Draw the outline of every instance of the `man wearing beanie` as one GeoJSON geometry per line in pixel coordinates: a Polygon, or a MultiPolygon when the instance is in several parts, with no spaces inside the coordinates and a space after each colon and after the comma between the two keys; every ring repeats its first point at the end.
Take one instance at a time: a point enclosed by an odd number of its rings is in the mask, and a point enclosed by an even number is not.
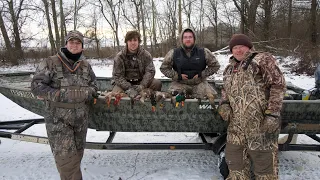
{"type": "Polygon", "coordinates": [[[181,32],[180,37],[181,46],[177,48],[173,49],[167,53],[161,66],[160,71],[167,77],[173,80],[168,90],[170,92],[174,95],[177,93],[187,93],[194,98],[198,98],[200,99],[206,97],[212,100],[212,104],[214,96],[218,93],[212,88],[206,79],[210,76],[218,71],[220,67],[220,65],[209,49],[205,48],[200,48],[196,46],[195,42],[196,38],[195,33],[191,28],[186,28],[181,32]]]}
{"type": "Polygon", "coordinates": [[[225,150],[226,162],[230,171],[229,175],[227,179],[231,180],[246,179],[250,179],[249,174],[251,163],[253,171],[257,180],[274,180],[278,179],[277,151],[278,151],[278,137],[280,130],[280,114],[286,85],[284,77],[277,64],[275,59],[270,53],[254,51],[251,40],[245,34],[234,34],[230,40],[229,45],[232,55],[229,61],[229,65],[224,69],[222,96],[218,110],[219,113],[224,120],[229,122],[227,133],[227,142],[225,150]]]}
{"type": "Polygon", "coordinates": [[[82,175],[80,166],[84,151],[89,118],[89,105],[97,95],[96,77],[90,65],[85,59],[83,55],[83,44],[84,40],[83,36],[79,31],[73,30],[68,33],[66,37],[66,45],[55,55],[48,58],[40,63],[32,80],[31,87],[33,94],[44,99],[48,113],[45,119],[47,133],[50,146],[55,159],[56,164],[61,180],[82,180],[82,175]]]}
{"type": "Polygon", "coordinates": [[[140,46],[141,40],[141,34],[137,31],[127,31],[125,38],[126,47],[117,54],[114,60],[113,75],[114,87],[112,91],[116,93],[120,93],[125,91],[130,97],[134,97],[145,88],[149,88],[155,91],[160,91],[162,86],[161,81],[154,78],[155,74],[155,68],[153,63],[153,59],[150,53],[146,50],[140,46]]]}

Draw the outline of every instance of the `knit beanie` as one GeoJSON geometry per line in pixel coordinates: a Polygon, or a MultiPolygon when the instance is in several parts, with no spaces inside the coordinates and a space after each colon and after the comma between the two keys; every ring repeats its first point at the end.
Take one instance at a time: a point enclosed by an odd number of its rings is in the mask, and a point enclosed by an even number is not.
{"type": "Polygon", "coordinates": [[[243,45],[249,47],[250,50],[253,46],[253,45],[249,37],[243,34],[234,34],[231,39],[229,43],[229,47],[231,52],[232,52],[232,48],[237,45],[243,45]]]}

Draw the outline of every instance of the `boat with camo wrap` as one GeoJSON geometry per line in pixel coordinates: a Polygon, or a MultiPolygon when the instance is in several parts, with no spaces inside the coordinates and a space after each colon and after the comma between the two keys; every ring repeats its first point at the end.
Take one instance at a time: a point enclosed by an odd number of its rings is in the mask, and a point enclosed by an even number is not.
{"type": "MultiPolygon", "coordinates": [[[[216,146],[215,151],[219,151],[222,145],[225,141],[225,137],[221,137],[226,131],[227,124],[221,118],[216,111],[219,100],[219,93],[213,103],[205,99],[186,99],[183,106],[172,101],[173,98],[168,98],[154,104],[151,99],[146,99],[144,103],[138,100],[134,100],[128,97],[122,97],[120,100],[113,96],[110,102],[106,101],[105,92],[112,90],[111,78],[99,77],[96,79],[100,95],[96,100],[96,102],[91,104],[89,128],[95,129],[99,131],[122,132],[197,132],[202,134],[207,133],[218,135],[221,139],[219,145],[210,144],[200,148],[211,149],[216,146]]],[[[315,135],[320,133],[320,101],[316,100],[302,100],[302,94],[305,90],[288,83],[287,88],[286,100],[284,100],[281,116],[282,124],[282,133],[297,134],[306,134],[320,142],[319,137],[315,135]]],[[[30,84],[33,72],[16,72],[14,73],[0,73],[0,93],[22,107],[39,115],[45,116],[45,102],[31,93],[30,84]]],[[[220,81],[209,80],[209,83],[220,93],[223,83],[220,81]]],[[[161,79],[163,86],[162,92],[166,91],[171,81],[168,79],[161,79]]],[[[7,122],[0,122],[0,129],[4,129],[14,125],[7,122]]],[[[2,132],[1,136],[12,137],[8,133],[2,132]]],[[[34,120],[34,124],[36,123],[43,122],[43,120],[34,120]]],[[[290,147],[294,149],[301,149],[301,147],[290,147]]],[[[110,146],[98,146],[101,148],[110,146]]],[[[320,149],[319,146],[311,147],[316,148],[320,149]]],[[[111,142],[113,137],[107,141],[111,142]]],[[[285,149],[290,149],[287,145],[285,149]]]]}

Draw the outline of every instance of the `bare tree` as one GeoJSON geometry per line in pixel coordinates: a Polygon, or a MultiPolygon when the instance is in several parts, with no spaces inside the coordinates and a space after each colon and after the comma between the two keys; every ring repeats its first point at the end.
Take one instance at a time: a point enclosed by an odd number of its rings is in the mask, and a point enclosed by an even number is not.
{"type": "Polygon", "coordinates": [[[218,34],[219,36],[218,29],[218,7],[217,9],[218,4],[217,0],[208,0],[207,8],[209,12],[205,12],[205,15],[209,21],[209,22],[214,28],[214,33],[215,45],[217,48],[218,44],[218,38],[219,40],[218,34]]]}
{"type": "Polygon", "coordinates": [[[167,0],[166,2],[167,6],[166,16],[167,18],[168,36],[169,34],[168,40],[172,47],[176,47],[177,45],[176,39],[177,37],[176,33],[177,29],[177,21],[176,17],[177,9],[177,5],[176,1],[167,0]]]}
{"type": "Polygon", "coordinates": [[[182,4],[181,0],[179,0],[179,6],[178,4],[179,7],[178,12],[179,22],[178,33],[180,34],[182,30],[182,4]]]}
{"type": "Polygon", "coordinates": [[[271,27],[270,26],[271,24],[272,14],[273,0],[264,0],[263,4],[264,14],[264,30],[263,32],[264,40],[269,40],[270,36],[271,27]]]}
{"type": "Polygon", "coordinates": [[[74,0],[74,24],[73,22],[74,26],[73,29],[76,30],[77,29],[78,17],[77,19],[79,8],[80,0],[74,0]]]}
{"type": "MultiPolygon", "coordinates": [[[[287,27],[288,25],[287,34],[289,39],[291,39],[291,35],[292,31],[292,0],[288,0],[289,4],[288,11],[288,23],[287,27]]],[[[291,45],[291,40],[290,41],[289,46],[291,45]]]]}
{"type": "Polygon", "coordinates": [[[48,37],[49,35],[49,40],[51,48],[51,52],[53,53],[56,52],[56,49],[54,40],[52,30],[50,17],[49,8],[49,4],[47,0],[42,0],[45,10],[45,14],[47,22],[48,30],[49,32],[48,37]]]}
{"type": "Polygon", "coordinates": [[[66,36],[66,31],[65,18],[63,10],[63,2],[64,1],[60,0],[60,5],[59,3],[60,9],[60,32],[61,40],[60,45],[63,46],[65,45],[65,41],[64,37],[66,36]]]}
{"type": "MultiPolygon", "coordinates": [[[[77,30],[80,25],[82,25],[83,22],[82,21],[86,19],[80,15],[82,14],[78,12],[82,9],[86,6],[87,6],[88,3],[81,0],[74,0],[73,14],[73,29],[76,30],[77,30]]],[[[70,13],[71,15],[71,12],[70,13]]]]}
{"type": "Polygon", "coordinates": [[[318,34],[317,29],[317,20],[316,22],[317,14],[317,8],[318,4],[317,0],[312,0],[311,3],[311,11],[310,9],[311,17],[310,25],[311,35],[311,42],[313,47],[316,47],[317,45],[317,38],[318,34]]]}
{"type": "Polygon", "coordinates": [[[23,4],[24,0],[20,0],[19,4],[15,7],[14,8],[13,0],[6,0],[7,4],[8,4],[9,12],[11,18],[12,26],[14,37],[15,53],[18,58],[22,58],[23,57],[23,53],[22,48],[20,35],[19,26],[18,20],[19,20],[21,12],[23,9],[23,4]]]}
{"type": "Polygon", "coordinates": [[[103,1],[107,4],[106,5],[101,1],[103,0],[99,0],[99,4],[100,10],[104,18],[107,22],[112,30],[115,37],[115,41],[117,45],[117,49],[120,50],[120,45],[118,32],[119,30],[119,21],[121,4],[123,3],[122,0],[112,1],[114,0],[105,0],[103,1]],[[108,14],[105,13],[107,12],[108,14]]]}
{"type": "Polygon", "coordinates": [[[60,36],[59,32],[58,21],[57,22],[58,18],[56,11],[56,6],[55,2],[56,4],[55,0],[51,0],[51,1],[52,17],[54,25],[56,44],[55,42],[57,50],[59,50],[61,46],[60,36]]]}
{"type": "Polygon", "coordinates": [[[204,9],[203,0],[200,0],[200,5],[199,10],[200,14],[199,15],[199,41],[198,43],[202,46],[204,42],[204,20],[203,22],[204,16],[204,9]]]}
{"type": "Polygon", "coordinates": [[[144,0],[141,0],[140,6],[141,18],[142,27],[143,35],[143,45],[146,50],[147,44],[146,30],[145,17],[146,19],[144,12],[145,12],[144,10],[145,4],[144,0]]]}
{"type": "Polygon", "coordinates": [[[191,18],[192,8],[192,4],[194,0],[183,0],[183,6],[184,12],[187,17],[187,27],[191,27],[191,18]]]}
{"type": "Polygon", "coordinates": [[[0,9],[0,27],[3,38],[4,39],[7,52],[9,61],[13,64],[11,65],[18,65],[18,61],[17,58],[14,57],[13,52],[14,54],[13,50],[14,52],[12,45],[11,47],[11,43],[6,29],[2,15],[2,9],[0,9]]]}
{"type": "Polygon", "coordinates": [[[260,3],[260,0],[233,0],[234,4],[238,10],[240,14],[241,18],[241,32],[246,34],[250,34],[248,33],[254,34],[255,30],[255,26],[256,20],[257,9],[260,3]]]}
{"type": "Polygon", "coordinates": [[[139,32],[140,30],[140,22],[141,17],[140,12],[141,0],[131,0],[129,1],[124,1],[122,6],[121,7],[122,11],[122,15],[129,23],[133,28],[138,30],[139,32]],[[128,11],[131,10],[130,6],[134,6],[135,14],[135,15],[129,13],[128,11]],[[128,4],[125,3],[127,2],[128,4]]]}
{"type": "Polygon", "coordinates": [[[152,31],[153,39],[153,43],[157,49],[157,37],[156,28],[157,12],[155,5],[154,0],[150,0],[152,1],[152,31]]]}
{"type": "Polygon", "coordinates": [[[92,43],[90,42],[93,41],[94,41],[96,53],[99,58],[101,57],[100,50],[100,38],[98,36],[98,24],[99,16],[96,11],[96,9],[94,9],[92,17],[92,22],[89,26],[89,31],[88,29],[85,33],[85,35],[89,40],[88,44],[92,43]]]}
{"type": "Polygon", "coordinates": [[[226,46],[232,34],[239,30],[239,22],[241,22],[241,16],[239,20],[239,14],[237,10],[235,12],[235,7],[229,5],[228,3],[234,2],[232,1],[234,0],[229,1],[229,2],[225,0],[218,0],[220,5],[223,7],[218,10],[222,11],[218,15],[222,18],[217,18],[221,21],[218,24],[218,28],[220,43],[222,43],[218,46],[226,46]]]}

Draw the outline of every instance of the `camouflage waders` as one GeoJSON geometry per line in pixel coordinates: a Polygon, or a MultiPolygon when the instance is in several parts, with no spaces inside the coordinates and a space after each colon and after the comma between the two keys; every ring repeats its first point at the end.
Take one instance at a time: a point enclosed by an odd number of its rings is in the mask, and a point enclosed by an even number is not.
{"type": "Polygon", "coordinates": [[[51,114],[45,118],[47,132],[49,141],[55,160],[58,171],[59,171],[61,180],[82,180],[82,175],[80,166],[83,155],[86,139],[87,130],[88,126],[88,107],[85,106],[74,109],[56,108],[55,107],[51,114]]]}
{"type": "MultiPolygon", "coordinates": [[[[278,137],[280,128],[273,132],[267,132],[262,130],[266,114],[264,113],[268,108],[274,112],[280,112],[285,89],[285,82],[282,74],[271,55],[263,53],[259,53],[251,62],[247,63],[246,60],[238,63],[231,59],[230,65],[227,66],[224,73],[224,89],[222,92],[222,100],[229,103],[232,110],[232,114],[227,131],[227,142],[225,151],[226,157],[226,162],[230,170],[227,180],[246,180],[250,179],[250,160],[252,163],[256,180],[278,180],[278,165],[277,161],[278,145],[278,137]]],[[[250,53],[247,57],[251,57],[250,53]]]]}
{"type": "Polygon", "coordinates": [[[46,108],[48,113],[45,119],[47,134],[51,149],[54,156],[56,165],[62,180],[82,180],[82,175],[80,166],[84,151],[89,118],[89,104],[93,99],[94,93],[96,92],[97,88],[95,84],[95,76],[88,62],[81,58],[72,65],[61,51],[58,54],[47,59],[41,62],[34,77],[31,85],[32,91],[35,95],[44,97],[46,102],[46,108]]]}

